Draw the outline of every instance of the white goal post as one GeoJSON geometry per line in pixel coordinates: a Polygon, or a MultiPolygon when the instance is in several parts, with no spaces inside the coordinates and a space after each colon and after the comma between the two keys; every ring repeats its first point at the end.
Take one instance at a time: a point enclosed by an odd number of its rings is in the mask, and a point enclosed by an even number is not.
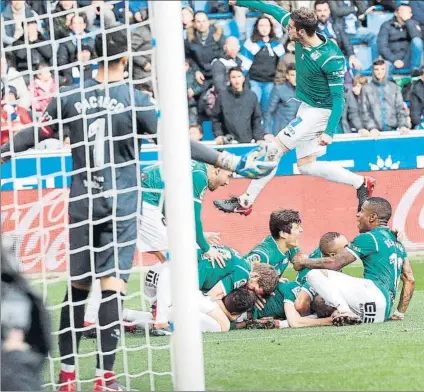
{"type": "Polygon", "coordinates": [[[171,257],[170,267],[172,274],[172,297],[174,313],[174,332],[171,351],[175,389],[179,391],[201,391],[205,389],[204,379],[203,350],[198,310],[195,293],[198,287],[193,205],[192,200],[193,191],[190,164],[190,152],[188,128],[188,120],[183,31],[181,21],[181,1],[153,1],[153,36],[156,41],[156,49],[158,92],[158,100],[160,104],[159,138],[162,154],[164,171],[166,208],[168,227],[169,249],[171,257]]]}

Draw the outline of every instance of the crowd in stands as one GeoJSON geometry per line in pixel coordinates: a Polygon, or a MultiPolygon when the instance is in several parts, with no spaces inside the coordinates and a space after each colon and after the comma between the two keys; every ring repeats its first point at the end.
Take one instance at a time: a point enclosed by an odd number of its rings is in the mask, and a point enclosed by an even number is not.
{"type": "MultiPolygon", "coordinates": [[[[182,25],[185,41],[187,93],[190,128],[190,135],[198,140],[214,140],[218,144],[260,142],[271,138],[294,118],[300,103],[296,99],[296,68],[293,43],[279,23],[268,15],[262,15],[237,6],[232,7],[224,0],[209,1],[183,0],[182,25]]],[[[136,88],[153,95],[151,48],[152,40],[150,25],[141,23],[149,18],[147,1],[130,1],[127,9],[124,2],[101,0],[40,0],[34,1],[2,0],[2,55],[1,62],[2,96],[1,143],[42,113],[61,87],[79,85],[83,80],[94,77],[97,71],[96,56],[93,43],[96,33],[119,22],[130,23],[129,28],[133,58],[129,71],[136,88]]],[[[273,1],[290,11],[303,6],[314,8],[319,21],[318,30],[323,36],[334,41],[345,53],[348,69],[345,79],[346,103],[338,133],[356,133],[362,137],[378,137],[382,132],[397,130],[404,134],[424,127],[424,92],[423,53],[424,1],[375,0],[291,1],[273,1]]]]}

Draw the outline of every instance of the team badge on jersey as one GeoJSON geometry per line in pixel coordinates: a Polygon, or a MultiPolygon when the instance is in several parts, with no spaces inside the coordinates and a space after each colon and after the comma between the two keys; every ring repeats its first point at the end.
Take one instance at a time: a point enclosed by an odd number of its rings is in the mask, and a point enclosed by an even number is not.
{"type": "Polygon", "coordinates": [[[317,51],[311,54],[311,59],[315,61],[321,56],[321,53],[317,51]]]}
{"type": "Polygon", "coordinates": [[[250,263],[260,262],[260,256],[257,254],[253,254],[247,257],[247,261],[250,263]]]}

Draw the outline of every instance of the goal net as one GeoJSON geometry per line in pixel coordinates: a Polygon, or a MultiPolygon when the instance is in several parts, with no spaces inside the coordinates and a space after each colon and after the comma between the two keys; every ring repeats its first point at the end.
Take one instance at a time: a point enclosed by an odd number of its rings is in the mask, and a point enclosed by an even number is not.
{"type": "MultiPolygon", "coordinates": [[[[36,141],[35,148],[21,154],[11,153],[12,159],[2,166],[2,194],[1,203],[2,231],[13,238],[21,270],[28,275],[41,294],[51,313],[53,322],[53,344],[44,376],[45,388],[52,391],[58,389],[58,376],[62,360],[58,348],[58,336],[66,331],[60,330],[59,323],[61,309],[67,305],[63,300],[66,290],[70,293],[69,264],[70,251],[68,205],[70,200],[69,189],[73,172],[70,146],[67,141],[69,134],[72,147],[99,148],[101,157],[105,143],[117,145],[110,132],[106,134],[103,142],[88,135],[85,141],[75,144],[72,138],[72,119],[62,119],[61,98],[71,93],[57,89],[64,75],[73,79],[74,91],[80,92],[82,99],[86,91],[84,87],[85,79],[96,76],[99,58],[85,45],[99,34],[104,36],[110,18],[115,17],[120,23],[109,30],[125,30],[127,34],[129,64],[125,78],[128,84],[153,96],[152,104],[158,112],[161,150],[156,147],[158,135],[138,135],[135,118],[138,111],[152,109],[136,107],[132,95],[132,105],[121,110],[131,112],[134,143],[141,146],[141,154],[136,153],[136,164],[139,169],[164,160],[166,178],[172,178],[172,170],[187,171],[186,175],[179,174],[180,179],[191,182],[188,168],[189,158],[180,154],[189,154],[186,114],[176,113],[182,106],[174,102],[182,96],[182,105],[185,101],[185,88],[166,86],[167,71],[181,75],[184,86],[182,31],[174,33],[174,44],[163,35],[163,28],[169,27],[167,34],[173,35],[172,29],[181,29],[181,2],[174,2],[164,11],[164,5],[150,2],[134,2],[142,5],[136,16],[128,1],[113,1],[106,4],[115,6],[109,13],[91,7],[73,8],[55,13],[50,12],[23,21],[23,30],[27,31],[29,22],[36,21],[39,29],[47,38],[44,43],[31,44],[26,36],[24,45],[5,47],[5,52],[11,54],[18,50],[26,50],[29,65],[34,55],[33,49],[45,45],[51,45],[53,54],[49,69],[57,86],[42,98],[50,100],[58,97],[58,140],[36,141]],[[54,37],[57,30],[56,21],[60,19],[69,26],[71,22],[71,16],[83,13],[94,20],[83,20],[91,25],[90,31],[76,40],[74,34],[61,38],[54,37]],[[79,54],[66,65],[57,58],[60,47],[72,43],[79,54]],[[164,64],[168,52],[177,56],[177,64],[164,64]],[[179,140],[165,132],[170,123],[179,140]],[[157,53],[159,43],[163,42],[162,53],[157,53]],[[168,101],[167,105],[161,106],[161,97],[168,101]],[[173,89],[165,98],[165,88],[173,89]]],[[[187,378],[189,361],[180,350],[186,343],[189,351],[194,338],[189,342],[183,328],[177,326],[173,337],[151,337],[152,319],[143,320],[124,321],[119,325],[120,339],[116,350],[115,375],[127,390],[170,390],[173,385],[181,389],[189,388],[190,382],[178,381],[178,375],[187,378]],[[172,346],[174,364],[171,359],[172,346]]],[[[83,332],[79,353],[75,358],[77,390],[91,390],[95,378],[96,356],[100,350],[100,341],[90,338],[89,331],[99,333],[97,320],[89,317],[83,329],[76,329],[72,322],[71,310],[71,330],[73,351],[76,352],[76,332],[83,332]]],[[[121,308],[149,313],[151,309],[145,295],[144,284],[146,272],[157,262],[156,258],[137,249],[126,295],[120,303],[121,308]]],[[[169,231],[173,262],[178,263],[185,245],[191,241],[194,250],[194,236],[183,234],[193,228],[182,219],[177,223],[176,214],[186,217],[186,211],[170,200],[167,206],[171,212],[169,231]],[[184,246],[177,248],[180,239],[184,246]],[[181,238],[175,238],[179,230],[181,238]]],[[[187,206],[191,204],[190,189],[178,190],[170,180],[168,192],[175,192],[176,202],[187,206]]],[[[41,117],[35,94],[30,90],[32,119],[37,135],[41,117]]],[[[37,85],[38,72],[30,66],[20,74],[29,86],[37,85]]],[[[89,126],[89,116],[82,116],[86,133],[98,134],[103,125],[94,120],[89,126]]],[[[136,181],[139,198],[137,217],[141,217],[142,176],[136,181]]],[[[90,256],[87,262],[94,266],[95,250],[91,241],[87,246],[90,256]]],[[[117,255],[120,247],[115,240],[106,245],[117,255]]],[[[100,121],[108,121],[104,128],[111,130],[111,115],[104,115],[100,121]]],[[[117,102],[102,103],[107,112],[115,109],[117,102]]],[[[13,83],[2,76],[6,93],[13,83]]],[[[158,189],[162,206],[165,191],[158,189]]],[[[111,160],[110,167],[114,171],[119,165],[111,160]]],[[[113,216],[111,221],[116,222],[119,217],[113,216]]],[[[196,345],[198,353],[200,344],[200,338],[196,345]]],[[[138,218],[137,232],[141,226],[138,218]]],[[[192,269],[193,279],[197,277],[192,269]]]]}

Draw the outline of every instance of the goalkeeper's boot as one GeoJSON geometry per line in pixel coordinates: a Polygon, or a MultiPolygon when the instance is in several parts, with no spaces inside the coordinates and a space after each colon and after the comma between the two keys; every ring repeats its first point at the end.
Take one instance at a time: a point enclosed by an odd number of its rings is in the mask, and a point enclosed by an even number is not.
{"type": "Polygon", "coordinates": [[[372,177],[368,176],[364,176],[364,182],[358,190],[357,188],[358,208],[358,213],[361,209],[363,204],[368,198],[372,197],[373,192],[375,188],[376,183],[376,179],[372,177]]]}
{"type": "Polygon", "coordinates": [[[357,325],[362,323],[361,319],[359,316],[352,312],[341,312],[337,311],[333,314],[332,318],[332,322],[334,326],[357,325]]]}
{"type": "Polygon", "coordinates": [[[241,204],[239,198],[235,197],[231,197],[230,199],[216,200],[213,203],[216,208],[225,213],[237,213],[242,215],[247,216],[251,214],[253,208],[252,205],[246,207],[241,204]]]}
{"type": "Polygon", "coordinates": [[[59,386],[57,390],[60,391],[75,391],[77,390],[76,385],[76,375],[75,371],[71,372],[66,372],[62,370],[61,370],[59,374],[59,383],[58,381],[59,386]]]}
{"type": "Polygon", "coordinates": [[[115,377],[114,373],[112,372],[105,372],[103,377],[96,377],[93,389],[93,391],[124,391],[125,389],[119,382],[115,377]]]}
{"type": "Polygon", "coordinates": [[[83,332],[83,337],[87,339],[96,339],[97,337],[96,324],[88,322],[84,322],[84,327],[91,327],[91,328],[84,331],[83,332]]]}
{"type": "Polygon", "coordinates": [[[159,337],[164,336],[171,336],[172,334],[172,328],[169,326],[161,328],[153,328],[151,331],[151,336],[159,337]]]}

